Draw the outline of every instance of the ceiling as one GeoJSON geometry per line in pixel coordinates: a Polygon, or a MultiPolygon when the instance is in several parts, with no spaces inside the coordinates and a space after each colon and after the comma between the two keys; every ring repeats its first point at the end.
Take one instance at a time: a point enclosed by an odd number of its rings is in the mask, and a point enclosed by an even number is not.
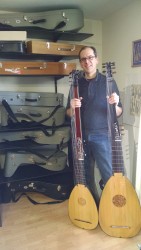
{"type": "Polygon", "coordinates": [[[2,11],[19,12],[19,11],[23,12],[27,12],[44,11],[56,9],[75,8],[79,8],[83,11],[84,15],[84,18],[92,19],[97,20],[101,20],[105,18],[109,15],[118,10],[124,7],[135,0],[23,0],[0,0],[0,10],[2,11]]]}

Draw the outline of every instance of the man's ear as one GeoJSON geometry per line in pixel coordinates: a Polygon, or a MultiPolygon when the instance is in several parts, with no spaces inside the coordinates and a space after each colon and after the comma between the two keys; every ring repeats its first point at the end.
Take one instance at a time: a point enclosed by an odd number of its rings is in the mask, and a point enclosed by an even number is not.
{"type": "Polygon", "coordinates": [[[96,57],[97,64],[99,64],[99,59],[100,58],[96,57]]]}

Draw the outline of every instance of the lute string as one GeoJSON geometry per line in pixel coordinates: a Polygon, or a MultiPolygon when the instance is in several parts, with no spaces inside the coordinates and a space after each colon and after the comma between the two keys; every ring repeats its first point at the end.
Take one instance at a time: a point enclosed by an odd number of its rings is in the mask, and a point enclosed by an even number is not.
{"type": "MultiPolygon", "coordinates": [[[[116,112],[115,105],[113,105],[109,104],[108,99],[107,97],[107,115],[108,123],[109,139],[111,140],[112,150],[112,161],[113,173],[118,172],[116,173],[122,172],[124,175],[124,163],[122,151],[121,136],[121,135],[118,122],[116,115],[116,112]]],[[[106,86],[107,96],[110,96],[112,93],[112,83],[113,79],[111,69],[111,67],[113,67],[116,65],[113,63],[106,63],[107,72],[106,73],[106,86]]]]}

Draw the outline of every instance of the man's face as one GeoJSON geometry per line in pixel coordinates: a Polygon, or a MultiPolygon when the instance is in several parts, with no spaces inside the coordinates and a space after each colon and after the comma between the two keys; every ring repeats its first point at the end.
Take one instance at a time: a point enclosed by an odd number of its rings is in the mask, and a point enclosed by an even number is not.
{"type": "Polygon", "coordinates": [[[86,48],[84,51],[83,49],[80,55],[80,64],[82,68],[86,74],[95,74],[97,67],[98,61],[98,59],[99,58],[95,57],[93,50],[90,48],[86,48]]]}

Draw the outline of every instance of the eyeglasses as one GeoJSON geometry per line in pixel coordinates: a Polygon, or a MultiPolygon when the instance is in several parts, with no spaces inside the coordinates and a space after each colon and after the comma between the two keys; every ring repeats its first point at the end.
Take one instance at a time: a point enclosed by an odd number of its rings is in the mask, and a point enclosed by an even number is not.
{"type": "Polygon", "coordinates": [[[87,56],[89,57],[80,58],[80,62],[83,63],[87,62],[86,61],[86,60],[91,61],[96,57],[94,56],[87,56]]]}

